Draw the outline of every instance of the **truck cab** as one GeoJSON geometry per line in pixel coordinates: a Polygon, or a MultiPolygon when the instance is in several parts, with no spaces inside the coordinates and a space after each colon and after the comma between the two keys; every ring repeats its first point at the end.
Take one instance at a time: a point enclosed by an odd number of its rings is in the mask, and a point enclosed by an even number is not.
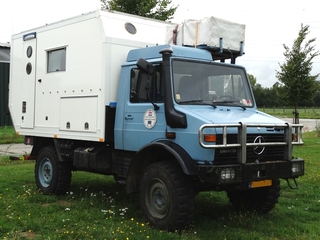
{"type": "MultiPolygon", "coordinates": [[[[119,89],[115,125],[115,148],[127,151],[133,151],[135,154],[126,173],[126,188],[129,193],[140,192],[141,205],[149,221],[159,227],[169,226],[171,222],[165,221],[170,213],[168,199],[173,194],[165,182],[167,176],[157,176],[156,171],[171,173],[168,169],[178,167],[181,175],[188,176],[183,183],[183,190],[194,192],[206,190],[226,191],[231,203],[262,213],[268,212],[277,204],[280,188],[279,178],[287,180],[293,179],[296,185],[296,178],[304,174],[304,160],[292,158],[292,146],[302,144],[301,133],[302,125],[294,125],[258,111],[245,69],[234,64],[224,63],[227,57],[223,56],[212,49],[203,49],[169,45],[148,48],[133,50],[128,54],[127,62],[122,66],[121,80],[119,89]]],[[[192,199],[186,204],[192,212],[192,199]]]]}

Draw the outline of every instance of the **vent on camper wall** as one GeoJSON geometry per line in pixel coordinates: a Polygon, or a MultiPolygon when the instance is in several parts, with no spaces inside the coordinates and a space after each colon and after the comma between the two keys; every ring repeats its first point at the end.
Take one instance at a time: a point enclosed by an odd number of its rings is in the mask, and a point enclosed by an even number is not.
{"type": "Polygon", "coordinates": [[[26,101],[23,101],[22,104],[22,113],[26,113],[26,101]]]}
{"type": "MultiPolygon", "coordinates": [[[[89,123],[87,122],[84,123],[84,128],[85,130],[89,130],[89,123]]],[[[67,122],[66,125],[66,129],[70,129],[71,127],[71,126],[70,122],[67,122]]],[[[47,118],[46,116],[46,120],[49,120],[47,118]]]]}
{"type": "Polygon", "coordinates": [[[32,56],[33,50],[31,46],[28,46],[27,51],[26,53],[28,58],[30,58],[32,56]]]}
{"type": "Polygon", "coordinates": [[[29,64],[28,62],[26,68],[26,72],[29,76],[32,70],[32,65],[29,61],[29,64]]]}
{"type": "Polygon", "coordinates": [[[134,34],[133,35],[137,33],[137,29],[136,28],[132,23],[128,22],[126,24],[125,22],[125,27],[126,31],[130,33],[130,34],[134,34]]]}

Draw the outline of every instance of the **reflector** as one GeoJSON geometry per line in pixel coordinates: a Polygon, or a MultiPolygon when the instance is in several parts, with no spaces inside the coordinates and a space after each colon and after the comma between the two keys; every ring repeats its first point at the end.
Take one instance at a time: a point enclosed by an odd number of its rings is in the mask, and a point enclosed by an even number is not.
{"type": "Polygon", "coordinates": [[[175,139],[176,137],[176,136],[175,132],[166,132],[166,138],[171,139],[175,139]]]}

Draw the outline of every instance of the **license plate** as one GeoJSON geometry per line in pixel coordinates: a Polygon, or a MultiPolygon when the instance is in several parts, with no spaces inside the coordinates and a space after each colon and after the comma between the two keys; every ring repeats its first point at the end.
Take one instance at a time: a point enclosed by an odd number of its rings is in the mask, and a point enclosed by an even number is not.
{"type": "Polygon", "coordinates": [[[260,181],[254,181],[250,183],[252,184],[249,184],[249,188],[256,188],[270,186],[272,185],[272,180],[264,180],[260,181]]]}

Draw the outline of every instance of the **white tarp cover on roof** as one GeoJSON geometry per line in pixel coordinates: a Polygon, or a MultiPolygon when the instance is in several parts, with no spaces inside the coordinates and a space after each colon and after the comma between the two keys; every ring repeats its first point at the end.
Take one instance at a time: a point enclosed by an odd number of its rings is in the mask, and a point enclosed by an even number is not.
{"type": "Polygon", "coordinates": [[[224,39],[223,40],[223,48],[233,50],[240,51],[240,41],[244,44],[245,38],[245,25],[232,22],[214,17],[210,16],[212,17],[207,17],[201,20],[186,20],[181,24],[174,26],[167,27],[166,40],[167,44],[186,45],[197,46],[203,44],[205,44],[209,46],[220,47],[220,38],[224,39]],[[177,37],[175,41],[174,34],[175,29],[177,32],[177,37]]]}

